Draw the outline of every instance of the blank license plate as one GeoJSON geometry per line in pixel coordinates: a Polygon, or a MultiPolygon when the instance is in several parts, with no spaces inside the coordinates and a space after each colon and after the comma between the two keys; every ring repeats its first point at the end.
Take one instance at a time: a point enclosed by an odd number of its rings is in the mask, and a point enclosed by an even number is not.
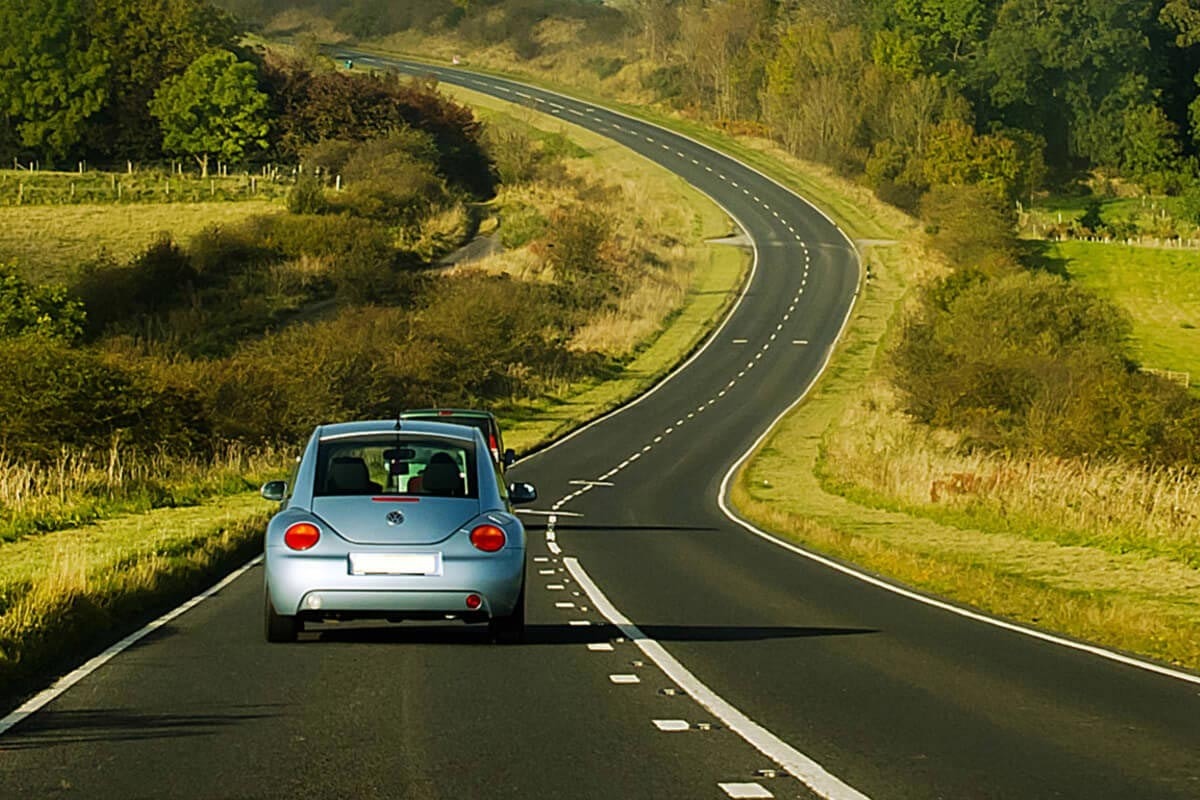
{"type": "Polygon", "coordinates": [[[440,553],[402,554],[394,554],[350,553],[349,558],[350,573],[356,575],[440,575],[442,571],[442,558],[440,553]]]}

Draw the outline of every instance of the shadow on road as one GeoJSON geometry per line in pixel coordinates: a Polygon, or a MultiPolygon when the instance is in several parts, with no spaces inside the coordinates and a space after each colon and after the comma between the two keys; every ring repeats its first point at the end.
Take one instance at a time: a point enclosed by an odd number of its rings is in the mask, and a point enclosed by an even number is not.
{"type": "MultiPolygon", "coordinates": [[[[418,645],[490,645],[491,641],[484,625],[409,626],[404,624],[390,625],[381,624],[349,627],[317,626],[302,636],[302,642],[418,645]]],[[[646,624],[638,627],[645,637],[662,642],[735,642],[868,635],[880,632],[874,629],[850,628],[767,626],[663,625],[646,624]]],[[[524,646],[571,645],[606,642],[623,633],[612,625],[571,626],[560,624],[531,624],[526,627],[524,646]]]]}
{"type": "Polygon", "coordinates": [[[117,709],[99,709],[56,711],[42,711],[26,720],[10,734],[0,740],[0,752],[41,748],[70,744],[191,737],[208,735],[222,728],[243,722],[271,717],[277,714],[268,710],[271,705],[238,706],[245,710],[226,713],[164,714],[140,713],[117,709]]]}

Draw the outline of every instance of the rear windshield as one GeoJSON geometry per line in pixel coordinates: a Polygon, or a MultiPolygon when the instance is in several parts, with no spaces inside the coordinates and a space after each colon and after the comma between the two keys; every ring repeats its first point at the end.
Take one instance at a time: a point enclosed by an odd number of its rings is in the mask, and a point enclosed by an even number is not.
{"type": "Polygon", "coordinates": [[[314,496],[375,495],[406,495],[478,498],[474,447],[472,443],[436,438],[387,436],[324,440],[319,444],[314,496]]]}

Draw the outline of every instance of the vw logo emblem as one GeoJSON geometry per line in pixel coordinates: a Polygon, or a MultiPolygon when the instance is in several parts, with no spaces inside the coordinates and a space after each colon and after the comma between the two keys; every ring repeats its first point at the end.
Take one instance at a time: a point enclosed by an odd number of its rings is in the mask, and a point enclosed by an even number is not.
{"type": "Polygon", "coordinates": [[[389,525],[398,525],[404,522],[405,520],[403,513],[398,510],[393,510],[386,515],[386,520],[389,525]]]}

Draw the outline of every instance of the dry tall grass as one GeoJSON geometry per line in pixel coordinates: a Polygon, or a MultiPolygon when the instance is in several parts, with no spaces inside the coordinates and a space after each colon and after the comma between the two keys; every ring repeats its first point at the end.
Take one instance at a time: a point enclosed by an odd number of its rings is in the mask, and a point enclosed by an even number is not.
{"type": "Polygon", "coordinates": [[[910,424],[893,407],[893,399],[883,383],[875,383],[865,399],[851,405],[839,425],[826,435],[822,467],[825,476],[852,493],[857,486],[876,496],[876,504],[898,507],[945,521],[965,518],[971,526],[1015,532],[1061,544],[1100,548],[1111,553],[1137,552],[1168,558],[1194,568],[1200,567],[1200,474],[1177,470],[1133,467],[1127,463],[1069,460],[1043,456],[1014,456],[958,450],[955,437],[910,424]]]}
{"type": "Polygon", "coordinates": [[[276,472],[284,461],[283,453],[231,444],[211,460],[129,452],[115,444],[106,452],[63,450],[53,463],[25,462],[0,451],[0,543],[94,521],[118,513],[143,512],[155,508],[194,505],[209,497],[247,491],[276,472]]]}

